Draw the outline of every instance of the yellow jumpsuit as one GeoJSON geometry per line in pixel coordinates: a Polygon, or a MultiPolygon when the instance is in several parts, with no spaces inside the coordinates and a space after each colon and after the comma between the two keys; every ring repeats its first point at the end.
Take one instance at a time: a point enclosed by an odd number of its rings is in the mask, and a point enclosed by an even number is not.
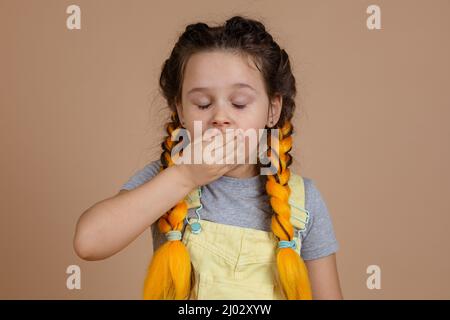
{"type": "MultiPolygon", "coordinates": [[[[229,299],[248,300],[285,300],[286,298],[279,282],[276,261],[276,256],[279,240],[273,233],[255,229],[217,223],[205,220],[200,220],[201,229],[199,233],[193,233],[190,224],[198,219],[189,218],[189,223],[184,230],[182,240],[188,249],[194,269],[195,281],[190,299],[199,300],[225,300],[229,299]]],[[[310,214],[305,210],[305,198],[303,177],[292,173],[288,183],[291,189],[289,201],[291,208],[291,221],[293,225],[299,232],[304,230],[310,214]]],[[[197,208],[200,204],[200,195],[197,190],[193,190],[186,198],[189,208],[197,208]]],[[[301,246],[300,234],[295,237],[297,245],[296,252],[300,254],[301,246]]]]}

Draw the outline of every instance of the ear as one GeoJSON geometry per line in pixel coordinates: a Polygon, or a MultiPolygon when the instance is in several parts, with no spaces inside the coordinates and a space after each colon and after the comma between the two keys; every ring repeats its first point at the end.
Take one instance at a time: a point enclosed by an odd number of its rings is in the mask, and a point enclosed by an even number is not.
{"type": "Polygon", "coordinates": [[[267,124],[266,122],[267,127],[271,128],[272,127],[277,123],[280,117],[282,108],[282,95],[278,94],[277,94],[271,101],[269,106],[267,124]]]}

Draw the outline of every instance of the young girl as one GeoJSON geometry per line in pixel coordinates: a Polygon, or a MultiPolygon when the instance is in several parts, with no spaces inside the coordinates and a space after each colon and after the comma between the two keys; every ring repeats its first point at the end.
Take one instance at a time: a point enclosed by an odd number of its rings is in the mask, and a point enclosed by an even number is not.
{"type": "MultiPolygon", "coordinates": [[[[122,186],[119,194],[99,202],[85,211],[78,222],[74,239],[74,247],[78,255],[87,261],[103,259],[119,252],[151,225],[154,252],[144,284],[144,299],[342,299],[335,258],[338,245],[327,208],[313,181],[290,171],[293,127],[291,122],[295,107],[296,86],[287,53],[275,42],[261,22],[235,15],[222,26],[212,27],[202,23],[188,25],[163,66],[160,81],[161,90],[172,113],[170,122],[166,124],[167,135],[163,142],[161,157],[142,168],[122,186]],[[261,175],[262,163],[204,164],[174,164],[173,153],[176,143],[173,139],[175,130],[186,129],[193,137],[195,121],[202,123],[202,136],[190,141],[191,145],[207,145],[206,129],[213,128],[222,133],[228,129],[278,129],[278,160],[272,162],[276,169],[271,175],[261,175]]],[[[232,141],[235,149],[243,144],[248,148],[248,140],[238,135],[215,149],[224,151],[232,141]]],[[[275,152],[269,151],[270,159],[274,159],[275,152]]]]}

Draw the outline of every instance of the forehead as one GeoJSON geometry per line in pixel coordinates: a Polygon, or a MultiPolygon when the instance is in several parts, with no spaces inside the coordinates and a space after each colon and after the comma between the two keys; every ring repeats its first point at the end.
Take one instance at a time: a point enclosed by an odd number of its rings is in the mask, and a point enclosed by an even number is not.
{"type": "Polygon", "coordinates": [[[183,95],[195,88],[205,88],[205,90],[237,89],[252,90],[247,87],[252,86],[258,94],[263,91],[264,86],[261,74],[250,57],[230,52],[222,51],[213,51],[209,52],[202,52],[192,55],[189,59],[185,67],[183,85],[183,95]]]}

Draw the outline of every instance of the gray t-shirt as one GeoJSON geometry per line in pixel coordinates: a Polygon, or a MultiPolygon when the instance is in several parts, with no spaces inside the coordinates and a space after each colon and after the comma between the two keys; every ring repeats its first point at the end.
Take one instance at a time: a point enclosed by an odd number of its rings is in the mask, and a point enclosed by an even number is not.
{"type": "MultiPolygon", "coordinates": [[[[271,231],[271,217],[273,213],[265,187],[266,176],[260,175],[244,179],[224,176],[202,187],[201,200],[203,207],[200,211],[201,218],[213,222],[267,231],[271,231]]],[[[335,236],[331,219],[325,203],[319,191],[311,179],[303,177],[305,186],[305,206],[310,215],[306,228],[300,234],[302,241],[301,257],[305,260],[311,260],[330,255],[339,249],[339,245],[335,236]]],[[[134,174],[126,183],[122,185],[121,189],[131,190],[150,180],[159,173],[161,163],[159,159],[151,162],[134,174]]],[[[151,225],[154,251],[166,240],[165,236],[160,232],[156,222],[151,225]]],[[[188,212],[188,217],[196,217],[195,208],[190,208],[188,212]]]]}

